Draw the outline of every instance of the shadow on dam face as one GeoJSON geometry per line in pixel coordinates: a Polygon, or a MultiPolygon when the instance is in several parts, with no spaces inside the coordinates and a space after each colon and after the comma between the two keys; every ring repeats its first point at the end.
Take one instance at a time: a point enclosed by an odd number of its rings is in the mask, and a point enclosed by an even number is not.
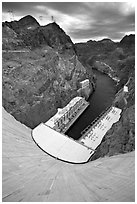
{"type": "Polygon", "coordinates": [[[9,114],[3,109],[2,112],[2,198],[3,202],[135,202],[135,153],[133,152],[110,157],[101,158],[90,163],[76,165],[67,163],[57,160],[40,150],[33,141],[31,135],[31,130],[24,125],[18,122],[9,114]]]}

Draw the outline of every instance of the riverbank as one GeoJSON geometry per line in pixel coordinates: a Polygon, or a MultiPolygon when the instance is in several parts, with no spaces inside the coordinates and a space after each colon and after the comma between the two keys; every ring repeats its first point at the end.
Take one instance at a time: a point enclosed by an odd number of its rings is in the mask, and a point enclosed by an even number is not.
{"type": "MultiPolygon", "coordinates": [[[[95,42],[93,41],[89,41],[85,43],[80,43],[76,44],[76,48],[80,62],[85,65],[87,70],[91,70],[91,69],[102,72],[102,74],[106,74],[108,77],[112,79],[116,86],[116,92],[122,89],[124,85],[128,82],[129,78],[132,78],[128,85],[128,93],[126,97],[126,104],[122,98],[123,97],[119,97],[118,102],[118,106],[122,107],[122,111],[121,116],[119,122],[112,126],[112,127],[107,133],[104,137],[101,144],[96,150],[95,154],[92,158],[92,161],[100,157],[103,157],[107,155],[110,156],[117,154],[125,153],[127,152],[134,151],[135,147],[135,72],[135,36],[129,35],[131,36],[126,36],[118,43],[111,42],[111,44],[106,42],[102,44],[102,41],[95,42]]],[[[105,98],[101,92],[99,98],[101,106],[102,102],[101,94],[105,98]]],[[[103,82],[101,86],[104,86],[103,82]]],[[[103,91],[104,93],[105,88],[105,86],[103,91]]]]}
{"type": "Polygon", "coordinates": [[[96,88],[92,95],[91,94],[88,100],[88,101],[90,104],[89,106],[81,116],[66,133],[68,136],[73,138],[76,140],[80,138],[81,134],[81,132],[99,116],[106,108],[112,104],[112,102],[114,99],[116,91],[116,83],[109,77],[105,74],[100,72],[101,71],[94,70],[93,74],[96,75],[96,88]]]}
{"type": "Polygon", "coordinates": [[[118,77],[114,71],[110,66],[103,62],[97,61],[96,61],[93,68],[91,68],[99,71],[107,75],[114,81],[118,84],[120,82],[120,78],[118,78],[118,77]]]}
{"type": "Polygon", "coordinates": [[[96,151],[91,160],[94,160],[101,157],[107,156],[111,156],[123,153],[123,154],[129,152],[134,151],[135,149],[135,80],[134,78],[130,78],[127,83],[128,87],[128,92],[125,97],[126,97],[126,103],[125,105],[124,100],[119,98],[118,102],[118,106],[122,107],[122,111],[120,120],[115,124],[112,127],[106,134],[103,139],[101,143],[96,150],[96,151]]]}

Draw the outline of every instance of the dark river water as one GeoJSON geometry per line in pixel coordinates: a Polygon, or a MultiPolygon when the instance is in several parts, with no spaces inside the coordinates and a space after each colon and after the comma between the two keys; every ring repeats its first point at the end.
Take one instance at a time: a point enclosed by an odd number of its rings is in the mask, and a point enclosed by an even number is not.
{"type": "Polygon", "coordinates": [[[94,70],[94,74],[95,74],[97,78],[96,85],[96,89],[94,93],[89,97],[88,101],[90,104],[86,110],[84,112],[76,121],[66,133],[66,135],[75,139],[76,140],[80,138],[81,136],[81,134],[80,133],[97,117],[109,106],[110,106],[114,98],[116,91],[116,84],[111,78],[104,74],[98,71],[94,70]]]}

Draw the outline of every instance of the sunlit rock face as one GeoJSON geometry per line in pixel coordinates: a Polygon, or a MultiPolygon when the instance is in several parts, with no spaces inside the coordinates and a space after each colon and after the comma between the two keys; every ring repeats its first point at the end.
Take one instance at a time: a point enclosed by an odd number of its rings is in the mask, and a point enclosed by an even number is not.
{"type": "Polygon", "coordinates": [[[54,22],[45,26],[40,26],[34,18],[30,16],[27,16],[18,21],[8,22],[3,23],[3,76],[2,80],[3,84],[3,105],[7,111],[11,113],[18,120],[30,127],[33,128],[41,122],[47,121],[50,117],[54,115],[59,107],[63,107],[74,97],[79,94],[77,92],[80,81],[89,78],[90,82],[91,92],[88,93],[91,95],[93,79],[92,71],[88,72],[79,61],[76,54],[75,47],[69,36],[54,22]]]}

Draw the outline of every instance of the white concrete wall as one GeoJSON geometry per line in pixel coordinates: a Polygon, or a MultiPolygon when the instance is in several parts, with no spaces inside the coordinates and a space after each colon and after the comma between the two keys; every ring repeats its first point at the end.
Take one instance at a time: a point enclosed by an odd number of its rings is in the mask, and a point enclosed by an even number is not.
{"type": "Polygon", "coordinates": [[[84,88],[89,87],[89,79],[87,79],[81,82],[80,83],[83,89],[84,88]]]}
{"type": "Polygon", "coordinates": [[[76,163],[82,163],[87,161],[94,152],[82,145],[78,143],[66,136],[54,130],[42,123],[40,125],[35,128],[32,132],[33,138],[38,145],[46,152],[55,157],[65,161],[76,163]]]}
{"type": "Polygon", "coordinates": [[[120,115],[122,110],[115,107],[112,107],[108,113],[103,117],[97,121],[96,125],[94,125],[82,136],[84,137],[79,140],[79,141],[83,143],[87,146],[95,150],[97,147],[101,142],[104,136],[107,132],[112,126],[115,123],[120,119],[120,115]]]}

